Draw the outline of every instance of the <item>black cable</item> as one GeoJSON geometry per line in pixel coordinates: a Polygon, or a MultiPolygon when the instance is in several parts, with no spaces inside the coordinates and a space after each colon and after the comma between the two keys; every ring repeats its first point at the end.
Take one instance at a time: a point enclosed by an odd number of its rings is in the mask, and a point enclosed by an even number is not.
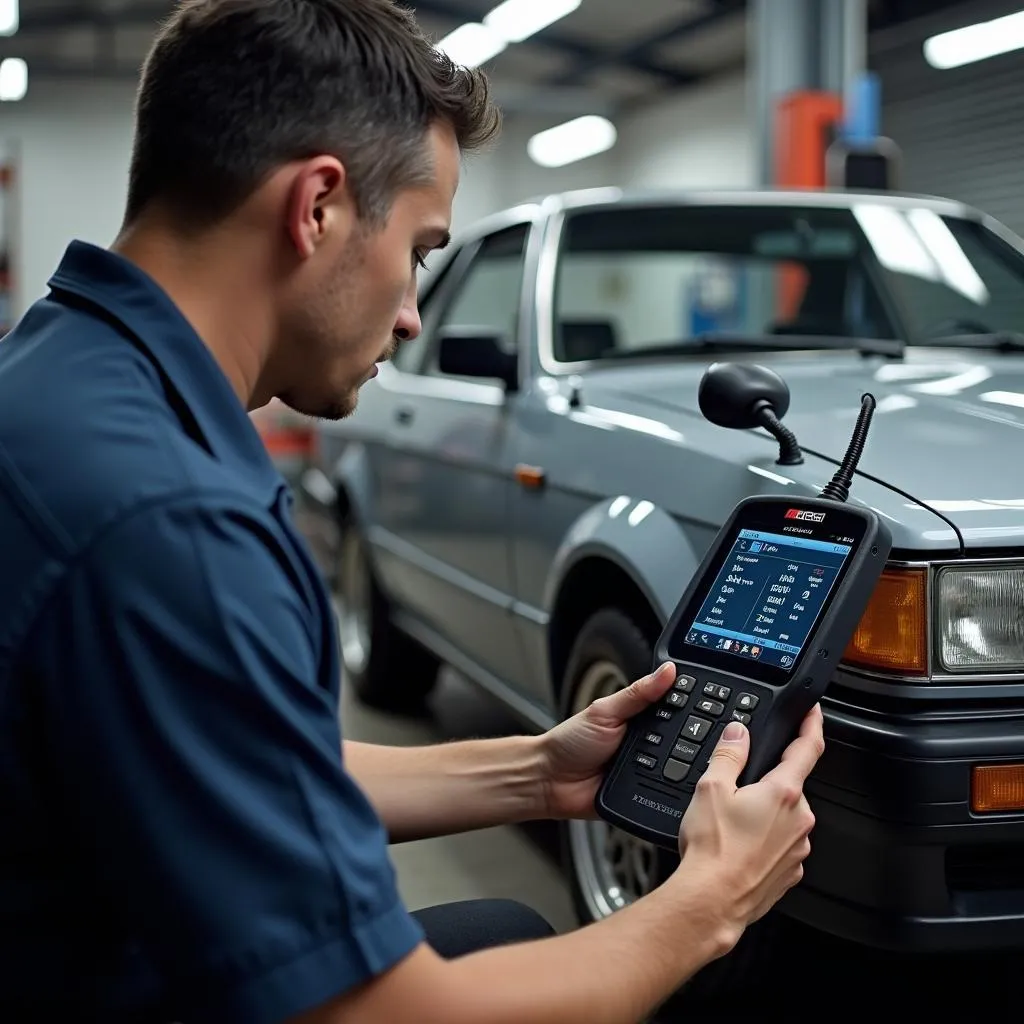
{"type": "Polygon", "coordinates": [[[850,443],[842,462],[831,480],[820,493],[820,497],[842,502],[847,500],[852,481],[864,448],[870,423],[876,404],[873,394],[865,393],[861,399],[861,408],[850,443]]]}

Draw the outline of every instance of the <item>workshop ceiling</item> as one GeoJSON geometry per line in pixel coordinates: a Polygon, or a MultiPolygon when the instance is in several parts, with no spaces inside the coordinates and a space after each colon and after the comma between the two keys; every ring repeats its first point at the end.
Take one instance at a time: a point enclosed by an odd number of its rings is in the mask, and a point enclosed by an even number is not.
{"type": "MultiPolygon", "coordinates": [[[[560,114],[620,112],[744,67],[747,47],[747,0],[584,0],[575,11],[521,43],[512,44],[486,65],[506,113],[560,114]]],[[[135,78],[158,21],[173,9],[173,4],[151,0],[21,0],[20,28],[15,36],[0,40],[0,56],[18,56],[27,60],[32,78],[135,78]]],[[[421,24],[437,40],[467,22],[479,22],[500,0],[400,0],[416,10],[421,24]]],[[[965,0],[869,0],[871,30],[884,32],[942,9],[969,5],[965,0]]]]}

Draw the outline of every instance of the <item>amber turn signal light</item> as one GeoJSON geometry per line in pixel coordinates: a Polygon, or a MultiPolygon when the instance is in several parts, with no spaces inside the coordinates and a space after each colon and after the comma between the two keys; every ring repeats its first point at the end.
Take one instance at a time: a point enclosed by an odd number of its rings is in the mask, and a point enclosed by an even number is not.
{"type": "Polygon", "coordinates": [[[844,661],[852,665],[904,675],[922,675],[927,673],[927,575],[924,569],[886,569],[882,573],[866,610],[844,654],[844,661]]]}
{"type": "Polygon", "coordinates": [[[996,765],[976,766],[972,768],[971,785],[971,807],[973,812],[982,813],[1020,811],[1024,810],[1024,764],[1004,764],[996,765]]]}

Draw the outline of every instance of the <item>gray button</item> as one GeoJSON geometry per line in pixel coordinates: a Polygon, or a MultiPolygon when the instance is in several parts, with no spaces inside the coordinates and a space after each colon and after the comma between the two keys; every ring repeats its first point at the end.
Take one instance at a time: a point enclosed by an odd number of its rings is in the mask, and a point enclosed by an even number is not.
{"type": "Polygon", "coordinates": [[[674,684],[674,689],[684,693],[690,693],[693,689],[696,683],[696,678],[690,675],[681,674],[677,678],[674,684]]]}
{"type": "Polygon", "coordinates": [[[681,735],[685,735],[686,739],[701,741],[706,737],[712,726],[712,722],[692,715],[687,718],[683,727],[681,735]]]}
{"type": "Polygon", "coordinates": [[[636,762],[648,769],[652,769],[656,767],[658,761],[653,756],[643,753],[638,753],[635,758],[636,762]]]}
{"type": "Polygon", "coordinates": [[[737,697],[736,707],[741,710],[746,711],[751,711],[757,706],[759,699],[757,696],[749,693],[742,693],[737,697]]]}
{"type": "Polygon", "coordinates": [[[663,773],[665,778],[672,782],[679,782],[684,780],[690,769],[690,765],[672,758],[668,758],[663,773]]]}
{"type": "Polygon", "coordinates": [[[690,763],[696,758],[700,750],[699,746],[695,744],[680,740],[675,745],[672,751],[672,757],[690,763]]]}

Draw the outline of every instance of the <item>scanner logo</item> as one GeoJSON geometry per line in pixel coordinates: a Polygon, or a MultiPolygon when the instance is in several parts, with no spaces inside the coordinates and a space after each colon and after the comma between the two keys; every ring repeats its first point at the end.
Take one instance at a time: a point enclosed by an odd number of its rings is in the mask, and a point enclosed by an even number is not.
{"type": "Polygon", "coordinates": [[[820,523],[825,519],[826,512],[817,512],[809,510],[789,509],[785,514],[785,519],[791,519],[809,521],[820,523]]]}
{"type": "Polygon", "coordinates": [[[643,796],[635,792],[632,794],[632,800],[645,807],[663,814],[667,814],[674,818],[681,818],[682,814],[681,810],[643,796]]]}

